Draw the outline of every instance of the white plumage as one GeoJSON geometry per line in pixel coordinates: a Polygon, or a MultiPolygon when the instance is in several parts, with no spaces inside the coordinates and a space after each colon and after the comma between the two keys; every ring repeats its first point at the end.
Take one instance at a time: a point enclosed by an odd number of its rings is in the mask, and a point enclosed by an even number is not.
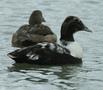
{"type": "Polygon", "coordinates": [[[70,50],[70,54],[73,56],[81,59],[83,56],[83,50],[79,44],[80,43],[74,42],[70,42],[68,46],[66,47],[70,50]]]}

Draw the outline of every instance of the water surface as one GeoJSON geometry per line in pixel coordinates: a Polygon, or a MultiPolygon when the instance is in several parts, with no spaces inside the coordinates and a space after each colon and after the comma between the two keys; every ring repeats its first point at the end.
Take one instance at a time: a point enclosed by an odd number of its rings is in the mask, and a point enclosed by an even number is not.
{"type": "Polygon", "coordinates": [[[86,90],[103,90],[103,55],[103,49],[102,51],[103,43],[103,27],[102,29],[103,23],[103,1],[101,0],[0,0],[0,52],[0,90],[35,90],[86,90]],[[80,17],[83,22],[94,32],[92,33],[82,32],[78,32],[75,36],[76,41],[80,43],[84,50],[83,64],[75,66],[76,65],[52,66],[37,66],[25,64],[24,65],[20,64],[15,64],[15,62],[9,58],[8,58],[6,54],[14,49],[11,45],[11,39],[12,35],[21,25],[26,24],[27,24],[28,20],[28,18],[33,10],[39,9],[42,10],[43,14],[47,22],[46,23],[58,36],[59,39],[60,28],[62,23],[66,16],[72,15],[80,17]]]}

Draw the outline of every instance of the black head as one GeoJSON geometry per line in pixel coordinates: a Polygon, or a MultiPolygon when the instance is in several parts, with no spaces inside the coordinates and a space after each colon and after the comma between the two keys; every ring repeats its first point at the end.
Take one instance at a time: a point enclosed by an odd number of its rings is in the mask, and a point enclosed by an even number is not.
{"type": "Polygon", "coordinates": [[[43,19],[42,12],[40,10],[37,10],[33,11],[29,19],[29,23],[30,25],[41,24],[43,22],[45,22],[44,17],[43,19]]]}
{"type": "Polygon", "coordinates": [[[74,16],[68,16],[64,21],[61,27],[61,36],[60,40],[70,41],[74,41],[73,34],[74,33],[78,31],[86,31],[91,32],[83,23],[78,17],[74,16]]]}

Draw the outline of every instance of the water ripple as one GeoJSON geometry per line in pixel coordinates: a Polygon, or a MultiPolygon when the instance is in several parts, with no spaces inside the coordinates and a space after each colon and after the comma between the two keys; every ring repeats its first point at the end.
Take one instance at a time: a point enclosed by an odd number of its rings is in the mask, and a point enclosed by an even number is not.
{"type": "Polygon", "coordinates": [[[34,90],[34,88],[37,90],[89,90],[103,90],[103,83],[102,85],[103,79],[102,80],[103,72],[103,52],[102,48],[103,44],[103,29],[102,31],[103,17],[102,19],[103,13],[102,14],[103,8],[102,9],[103,4],[102,0],[51,0],[37,0],[7,0],[1,0],[0,3],[0,37],[1,35],[0,42],[0,90],[30,90],[34,90]],[[8,58],[6,54],[11,51],[15,49],[16,48],[11,47],[11,41],[12,33],[14,33],[21,25],[29,23],[28,22],[28,18],[33,10],[37,10],[35,9],[39,9],[43,11],[43,15],[46,19],[47,23],[46,24],[50,26],[53,31],[59,36],[59,32],[62,22],[66,16],[71,15],[75,15],[80,17],[83,21],[93,32],[92,34],[84,33],[86,32],[78,33],[75,36],[76,40],[81,43],[81,44],[84,48],[84,52],[83,65],[75,66],[70,65],[64,66],[43,66],[23,64],[14,64],[15,62],[9,58],[8,58]]]}

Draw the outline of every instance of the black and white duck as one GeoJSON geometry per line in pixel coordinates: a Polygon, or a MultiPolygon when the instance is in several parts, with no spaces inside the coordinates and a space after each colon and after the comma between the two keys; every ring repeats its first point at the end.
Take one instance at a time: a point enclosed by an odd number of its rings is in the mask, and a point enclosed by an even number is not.
{"type": "Polygon", "coordinates": [[[79,44],[74,40],[73,34],[79,31],[85,31],[90,32],[92,31],[88,29],[78,17],[74,16],[68,16],[64,21],[61,27],[61,35],[60,39],[61,45],[56,43],[42,42],[44,43],[38,43],[35,45],[19,49],[16,50],[10,53],[8,53],[8,56],[12,59],[17,63],[27,63],[43,65],[55,65],[72,64],[77,64],[82,63],[83,53],[83,51],[79,44]]]}

